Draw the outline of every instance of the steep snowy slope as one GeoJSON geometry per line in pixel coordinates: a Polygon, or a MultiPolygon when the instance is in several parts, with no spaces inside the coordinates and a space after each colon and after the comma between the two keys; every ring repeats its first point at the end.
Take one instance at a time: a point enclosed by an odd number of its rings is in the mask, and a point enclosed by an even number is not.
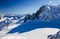
{"type": "Polygon", "coordinates": [[[57,6],[51,6],[51,5],[44,5],[37,11],[36,13],[38,12],[38,13],[40,13],[39,17],[40,16],[40,19],[45,21],[51,21],[56,19],[60,19],[60,7],[57,6]],[[39,11],[39,12],[38,11],[39,11]]]}

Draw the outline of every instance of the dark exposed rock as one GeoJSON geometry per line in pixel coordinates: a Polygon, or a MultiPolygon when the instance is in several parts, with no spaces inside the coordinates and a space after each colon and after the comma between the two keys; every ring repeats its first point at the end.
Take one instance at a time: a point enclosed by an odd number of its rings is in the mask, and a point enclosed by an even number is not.
{"type": "Polygon", "coordinates": [[[60,39],[60,31],[57,32],[57,33],[53,35],[49,35],[48,38],[49,39],[60,39]]]}

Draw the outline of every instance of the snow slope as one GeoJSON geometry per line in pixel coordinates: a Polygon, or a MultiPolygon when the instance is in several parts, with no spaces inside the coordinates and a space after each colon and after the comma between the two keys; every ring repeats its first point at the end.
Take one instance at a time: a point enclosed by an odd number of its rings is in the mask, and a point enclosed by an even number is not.
{"type": "Polygon", "coordinates": [[[48,35],[53,34],[54,34],[59,31],[59,29],[53,28],[42,28],[40,29],[41,28],[33,30],[32,31],[21,34],[16,33],[14,34],[9,34],[5,36],[2,38],[0,39],[47,39],[48,35]]]}
{"type": "MultiPolygon", "coordinates": [[[[48,35],[54,34],[58,32],[60,28],[60,18],[59,19],[60,15],[57,15],[60,14],[59,12],[60,12],[60,8],[59,7],[55,7],[55,6],[49,6],[48,4],[47,6],[44,6],[45,8],[41,13],[40,15],[41,17],[39,18],[39,20],[30,20],[26,22],[21,24],[14,24],[14,25],[9,25],[8,29],[3,29],[2,31],[0,31],[0,37],[1,39],[47,39],[48,35]],[[49,22],[45,21],[48,20],[49,22]],[[44,20],[43,22],[42,20],[44,20]],[[51,20],[52,20],[52,21],[51,20]]],[[[18,22],[20,22],[19,20],[18,22]]],[[[24,17],[22,18],[23,19],[24,17]]],[[[40,11],[40,10],[39,10],[40,11]]],[[[40,12],[39,12],[40,13],[40,12]]]]}
{"type": "MultiPolygon", "coordinates": [[[[12,24],[12,25],[9,25],[8,29],[7,27],[4,27],[2,30],[2,31],[0,31],[0,39],[3,37],[7,35],[6,33],[9,32],[9,31],[14,28],[21,24],[12,24]]],[[[6,18],[2,18],[2,19],[0,19],[1,24],[4,20],[6,20],[6,18]]],[[[16,20],[15,21],[13,20],[13,23],[15,23],[16,22],[16,20]]],[[[2,26],[0,25],[0,26],[2,26]]],[[[11,20],[12,21],[12,20],[11,20]]],[[[1,27],[0,28],[1,28],[1,27]]]]}
{"type": "Polygon", "coordinates": [[[39,18],[44,21],[52,21],[56,19],[59,19],[60,21],[60,7],[56,6],[47,5],[43,5],[36,13],[41,13],[39,15],[40,17],[39,18]]]}
{"type": "Polygon", "coordinates": [[[55,23],[51,24],[53,23],[49,24],[49,22],[45,22],[44,24],[44,22],[36,21],[29,21],[21,25],[19,24],[9,25],[8,29],[3,29],[0,33],[0,38],[3,39],[16,39],[14,38],[19,39],[47,39],[48,35],[53,34],[54,34],[59,31],[59,29],[56,25],[55,27],[56,24],[55,23]],[[54,24],[54,28],[53,26],[54,24]],[[47,23],[48,23],[48,24],[47,25],[47,23]],[[7,33],[8,33],[8,34],[7,35],[7,33]]]}
{"type": "Polygon", "coordinates": [[[21,34],[22,36],[27,38],[28,39],[47,39],[48,35],[53,34],[59,31],[59,29],[51,28],[42,28],[40,29],[41,28],[33,30],[32,31],[21,34]]]}
{"type": "Polygon", "coordinates": [[[12,24],[14,25],[9,25],[8,29],[7,27],[4,27],[6,28],[1,31],[0,32],[0,38],[6,36],[7,35],[7,31],[8,32],[12,29],[18,26],[19,25],[21,24],[12,24]]]}
{"type": "Polygon", "coordinates": [[[2,38],[0,39],[24,39],[22,36],[18,35],[8,35],[2,38]]]}
{"type": "Polygon", "coordinates": [[[60,29],[60,23],[58,22],[53,22],[55,21],[50,22],[46,22],[36,21],[29,21],[25,23],[23,23],[23,24],[16,27],[9,31],[10,32],[7,32],[11,34],[16,32],[23,33],[27,32],[40,28],[55,28],[60,29]]]}

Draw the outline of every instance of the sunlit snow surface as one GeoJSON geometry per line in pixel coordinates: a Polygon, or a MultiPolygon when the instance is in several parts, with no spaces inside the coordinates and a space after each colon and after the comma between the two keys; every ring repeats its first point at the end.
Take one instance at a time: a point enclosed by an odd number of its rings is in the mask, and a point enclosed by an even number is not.
{"type": "MultiPolygon", "coordinates": [[[[42,28],[40,29],[36,29],[29,32],[24,33],[22,34],[18,34],[18,32],[17,32],[13,34],[7,34],[4,36],[0,38],[2,39],[20,39],[18,38],[23,39],[47,39],[48,35],[53,34],[54,34],[59,31],[59,29],[49,28],[42,28]]],[[[1,36],[4,32],[3,30],[2,34],[1,32],[0,34],[1,36]]],[[[5,31],[5,32],[6,32],[7,31],[5,31]]]]}
{"type": "Polygon", "coordinates": [[[4,29],[1,31],[0,32],[0,39],[47,39],[48,35],[53,34],[54,34],[60,30],[56,28],[38,28],[24,33],[19,34],[21,33],[17,32],[16,32],[12,34],[7,34],[8,32],[14,28],[18,27],[18,26],[22,24],[12,24],[14,25],[9,25],[9,27],[4,29]]]}

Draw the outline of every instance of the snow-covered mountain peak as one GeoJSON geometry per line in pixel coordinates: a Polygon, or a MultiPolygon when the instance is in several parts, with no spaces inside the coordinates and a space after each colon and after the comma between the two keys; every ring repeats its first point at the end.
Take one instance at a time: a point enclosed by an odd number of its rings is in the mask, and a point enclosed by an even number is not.
{"type": "MultiPolygon", "coordinates": [[[[5,15],[5,17],[7,17],[7,19],[5,19],[2,21],[0,22],[0,29],[1,29],[0,36],[5,38],[1,38],[4,39],[8,37],[8,38],[11,38],[11,37],[14,39],[15,37],[12,37],[12,36],[16,36],[15,34],[21,34],[17,36],[20,36],[21,35],[21,36],[25,37],[25,36],[28,37],[28,39],[44,39],[44,38],[47,39],[47,36],[51,34],[53,34],[56,33],[57,31],[59,31],[60,28],[60,7],[57,6],[51,6],[51,5],[44,5],[40,7],[40,9],[39,10],[38,9],[37,12],[32,14],[31,16],[30,14],[27,14],[20,17],[20,16],[19,16],[18,15],[16,16],[16,15],[5,15]],[[3,30],[5,26],[8,26],[8,29],[7,30],[3,30]],[[1,35],[3,31],[4,34],[8,35],[8,36],[4,37],[5,35],[1,35]],[[51,21],[51,22],[44,22],[44,21],[51,21]],[[55,19],[59,19],[59,20],[57,20],[57,23],[55,19]],[[37,21],[35,19],[39,19],[37,21]],[[9,35],[9,34],[13,34],[13,35],[9,35]],[[43,22],[42,22],[43,19],[43,22]],[[4,23],[2,24],[2,23],[4,23]],[[3,24],[5,24],[3,25],[3,24]],[[38,37],[38,36],[40,36],[38,37]],[[52,21],[51,21],[52,20],[52,21]],[[54,20],[55,20],[55,21],[54,20]],[[11,24],[12,23],[12,24],[11,24]],[[13,33],[14,33],[14,34],[13,33]],[[35,38],[36,37],[36,38],[35,38]]],[[[19,39],[18,37],[16,39],[18,38],[19,39]]],[[[26,39],[24,38],[24,39],[26,39]]],[[[21,37],[20,37],[21,38],[21,37]]]]}
{"type": "Polygon", "coordinates": [[[43,21],[45,19],[49,20],[58,19],[60,18],[60,7],[56,6],[46,5],[44,5],[41,7],[40,8],[36,13],[39,13],[40,18],[43,18],[43,21]]]}

